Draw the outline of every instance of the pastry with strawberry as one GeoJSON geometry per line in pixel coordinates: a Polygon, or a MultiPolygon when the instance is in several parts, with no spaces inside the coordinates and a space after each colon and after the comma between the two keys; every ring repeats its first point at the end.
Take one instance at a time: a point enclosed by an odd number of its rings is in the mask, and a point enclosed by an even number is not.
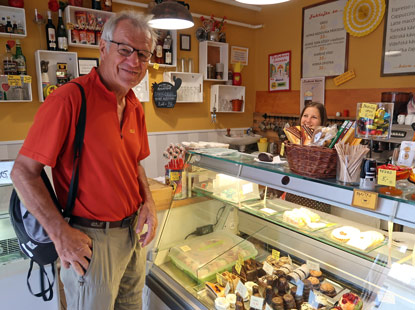
{"type": "Polygon", "coordinates": [[[349,293],[344,294],[339,302],[339,306],[340,306],[342,310],[361,310],[363,307],[363,303],[359,296],[351,292],[349,293]]]}

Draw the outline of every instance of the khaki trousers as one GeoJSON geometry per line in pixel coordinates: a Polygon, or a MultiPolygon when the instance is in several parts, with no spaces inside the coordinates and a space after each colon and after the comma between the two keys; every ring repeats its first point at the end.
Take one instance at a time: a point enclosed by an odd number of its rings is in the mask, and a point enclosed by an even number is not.
{"type": "Polygon", "coordinates": [[[60,276],[64,287],[68,310],[142,310],[142,290],[144,285],[145,275],[145,251],[139,243],[137,234],[135,233],[136,221],[131,227],[102,229],[87,228],[75,225],[73,227],[79,229],[88,235],[92,240],[93,245],[91,262],[84,276],[80,276],[70,267],[69,269],[61,268],[60,276]]]}

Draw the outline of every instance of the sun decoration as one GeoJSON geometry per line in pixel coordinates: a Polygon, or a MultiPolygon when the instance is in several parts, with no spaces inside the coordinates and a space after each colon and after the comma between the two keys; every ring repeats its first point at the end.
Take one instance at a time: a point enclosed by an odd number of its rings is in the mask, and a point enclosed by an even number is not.
{"type": "Polygon", "coordinates": [[[367,35],[377,28],[383,18],[385,11],[385,0],[349,0],[346,5],[344,9],[343,22],[344,20],[344,26],[347,32],[354,36],[358,36],[359,37],[367,35]]]}

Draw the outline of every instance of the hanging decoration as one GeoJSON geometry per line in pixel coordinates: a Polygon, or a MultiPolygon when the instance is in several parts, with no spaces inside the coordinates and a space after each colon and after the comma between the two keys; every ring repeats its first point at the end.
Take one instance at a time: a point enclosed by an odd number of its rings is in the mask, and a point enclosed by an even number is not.
{"type": "Polygon", "coordinates": [[[347,32],[352,35],[360,37],[367,35],[376,29],[382,20],[385,12],[385,0],[349,0],[345,7],[343,15],[344,26],[347,32]]]}

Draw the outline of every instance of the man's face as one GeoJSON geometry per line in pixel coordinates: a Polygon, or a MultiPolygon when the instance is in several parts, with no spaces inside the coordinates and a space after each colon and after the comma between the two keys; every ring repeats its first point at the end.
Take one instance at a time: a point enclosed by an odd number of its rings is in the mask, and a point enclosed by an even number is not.
{"type": "MultiPolygon", "coordinates": [[[[136,51],[129,56],[122,56],[118,51],[118,45],[101,39],[100,45],[101,59],[101,66],[105,67],[104,70],[106,76],[104,77],[112,90],[117,89],[123,91],[127,91],[138,84],[142,79],[146,72],[148,62],[144,62],[139,59],[136,51]],[[109,44],[109,49],[106,48],[109,44]]],[[[151,39],[149,35],[137,29],[127,19],[119,22],[114,31],[112,41],[125,44],[140,50],[151,51],[151,39]]]]}

